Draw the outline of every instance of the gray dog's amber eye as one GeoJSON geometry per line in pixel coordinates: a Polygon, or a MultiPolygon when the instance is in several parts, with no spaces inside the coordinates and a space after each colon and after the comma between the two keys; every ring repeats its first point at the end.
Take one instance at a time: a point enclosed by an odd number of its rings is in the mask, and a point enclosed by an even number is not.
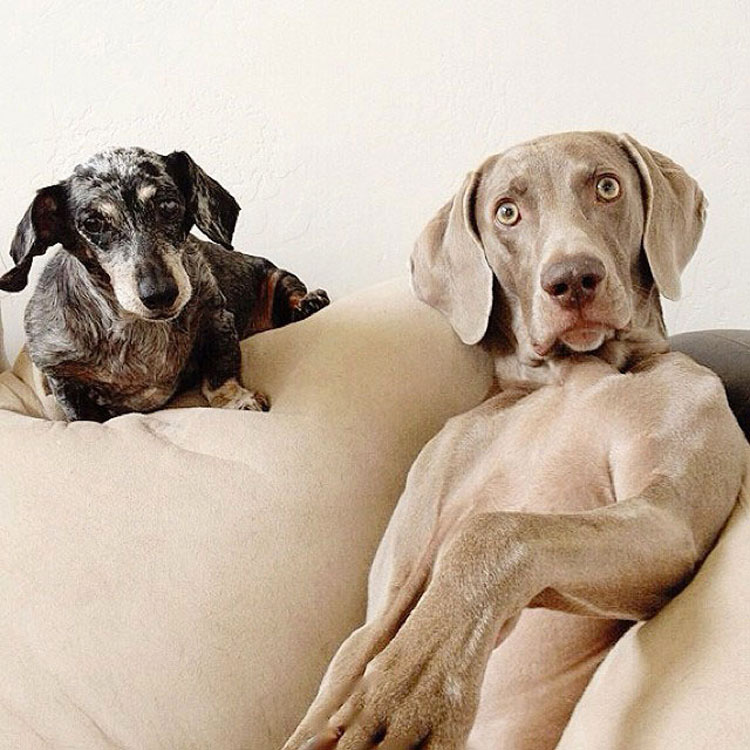
{"type": "Polygon", "coordinates": [[[516,224],[520,219],[520,212],[516,204],[511,201],[503,201],[498,207],[496,214],[496,221],[506,226],[511,226],[516,224]]]}
{"type": "Polygon", "coordinates": [[[608,175],[600,178],[596,184],[596,191],[599,198],[604,201],[613,201],[619,197],[621,190],[619,181],[613,176],[608,175]]]}

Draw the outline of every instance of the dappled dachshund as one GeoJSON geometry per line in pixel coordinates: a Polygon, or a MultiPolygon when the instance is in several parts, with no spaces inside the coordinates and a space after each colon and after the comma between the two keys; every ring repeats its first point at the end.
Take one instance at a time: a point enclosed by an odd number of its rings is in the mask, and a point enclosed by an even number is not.
{"type": "Polygon", "coordinates": [[[264,395],[246,390],[238,381],[241,361],[239,340],[251,334],[306,318],[330,302],[324,290],[309,292],[297,277],[264,259],[232,251],[230,243],[240,208],[231,195],[181,151],[164,156],[138,148],[118,148],[95,155],[63,182],[40,189],[18,227],[10,251],[16,265],[0,279],[0,290],[17,291],[26,287],[32,259],[59,242],[62,246],[45,267],[25,314],[26,343],[33,363],[44,373],[68,420],[89,419],[99,421],[130,411],[147,412],[163,406],[177,391],[199,382],[210,406],[261,411],[269,407],[264,395]],[[213,242],[202,241],[189,233],[194,224],[213,242]]]}

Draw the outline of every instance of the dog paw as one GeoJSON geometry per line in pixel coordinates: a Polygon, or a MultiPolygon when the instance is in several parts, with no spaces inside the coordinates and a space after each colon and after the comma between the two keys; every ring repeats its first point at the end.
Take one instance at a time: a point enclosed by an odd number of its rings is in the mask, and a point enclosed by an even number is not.
{"type": "Polygon", "coordinates": [[[426,748],[437,750],[458,750],[464,746],[476,712],[482,673],[481,665],[469,664],[465,655],[457,657],[453,648],[444,649],[441,641],[434,641],[428,636],[402,631],[368,666],[363,676],[345,696],[338,709],[333,711],[323,727],[315,734],[299,733],[286,745],[285,750],[367,750],[379,746],[403,750],[426,748]]]}
{"type": "Polygon", "coordinates": [[[326,291],[322,289],[318,289],[308,293],[298,301],[292,311],[292,321],[295,322],[306,318],[317,312],[330,304],[330,300],[326,291]]]}
{"type": "Polygon", "coordinates": [[[251,411],[269,411],[269,400],[264,394],[246,389],[236,379],[230,379],[217,388],[212,390],[206,383],[203,387],[203,393],[212,408],[216,408],[251,411]]]}
{"type": "Polygon", "coordinates": [[[268,411],[270,407],[268,399],[265,395],[259,392],[253,392],[243,388],[242,391],[236,394],[225,403],[218,408],[253,411],[268,411]]]}

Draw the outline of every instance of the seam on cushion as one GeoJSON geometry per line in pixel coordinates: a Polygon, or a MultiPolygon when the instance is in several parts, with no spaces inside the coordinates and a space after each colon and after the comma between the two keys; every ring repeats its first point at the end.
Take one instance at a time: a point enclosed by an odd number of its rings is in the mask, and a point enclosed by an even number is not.
{"type": "MultiPolygon", "coordinates": [[[[166,423],[153,415],[145,415],[149,419],[140,419],[136,421],[141,430],[160,442],[181,453],[218,461],[227,465],[237,467],[252,471],[257,476],[261,477],[266,475],[250,464],[237,459],[230,458],[219,454],[200,451],[188,448],[176,442],[169,434],[169,429],[166,423]],[[162,426],[160,430],[156,425],[162,426]]],[[[114,427],[105,422],[101,426],[110,430],[116,431],[119,427],[114,427]]]]}
{"type": "Polygon", "coordinates": [[[717,338],[740,347],[750,352],[750,343],[749,343],[735,339],[729,336],[724,332],[719,331],[715,331],[711,334],[717,338]]]}

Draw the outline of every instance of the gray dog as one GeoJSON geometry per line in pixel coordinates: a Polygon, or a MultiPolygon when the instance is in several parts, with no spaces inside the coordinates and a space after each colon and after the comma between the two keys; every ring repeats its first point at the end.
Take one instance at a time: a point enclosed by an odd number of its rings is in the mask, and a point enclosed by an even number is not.
{"type": "Polygon", "coordinates": [[[412,283],[418,297],[443,313],[465,344],[483,343],[494,354],[499,392],[472,411],[452,419],[418,456],[372,566],[366,623],[345,641],[333,659],[313,705],[284,750],[498,750],[544,750],[554,748],[578,698],[605,653],[632,621],[652,616],[687,583],[711,547],[735,503],[747,468],[747,445],[717,377],[682,354],[669,353],[659,297],[678,298],[681,272],[696,249],[703,228],[705,201],[698,184],[675,162],[629,137],[603,133],[566,133],[538,139],[491,157],[468,175],[460,189],[425,228],[412,254],[412,283]]]}
{"type": "Polygon", "coordinates": [[[25,327],[29,353],[34,364],[44,373],[67,418],[101,421],[129,411],[150,411],[161,407],[180,389],[199,382],[211,407],[255,410],[268,409],[264,395],[246,390],[239,382],[240,338],[304,318],[329,304],[323,289],[309,293],[299,278],[262,258],[231,252],[232,235],[240,208],[231,195],[181,151],[164,156],[135,147],[104,151],[78,167],[68,179],[39,191],[18,227],[10,252],[16,265],[0,279],[0,290],[17,291],[26,287],[32,259],[59,242],[62,247],[49,262],[26,309],[25,327]],[[194,224],[214,243],[199,240],[189,233],[194,224]]]}

